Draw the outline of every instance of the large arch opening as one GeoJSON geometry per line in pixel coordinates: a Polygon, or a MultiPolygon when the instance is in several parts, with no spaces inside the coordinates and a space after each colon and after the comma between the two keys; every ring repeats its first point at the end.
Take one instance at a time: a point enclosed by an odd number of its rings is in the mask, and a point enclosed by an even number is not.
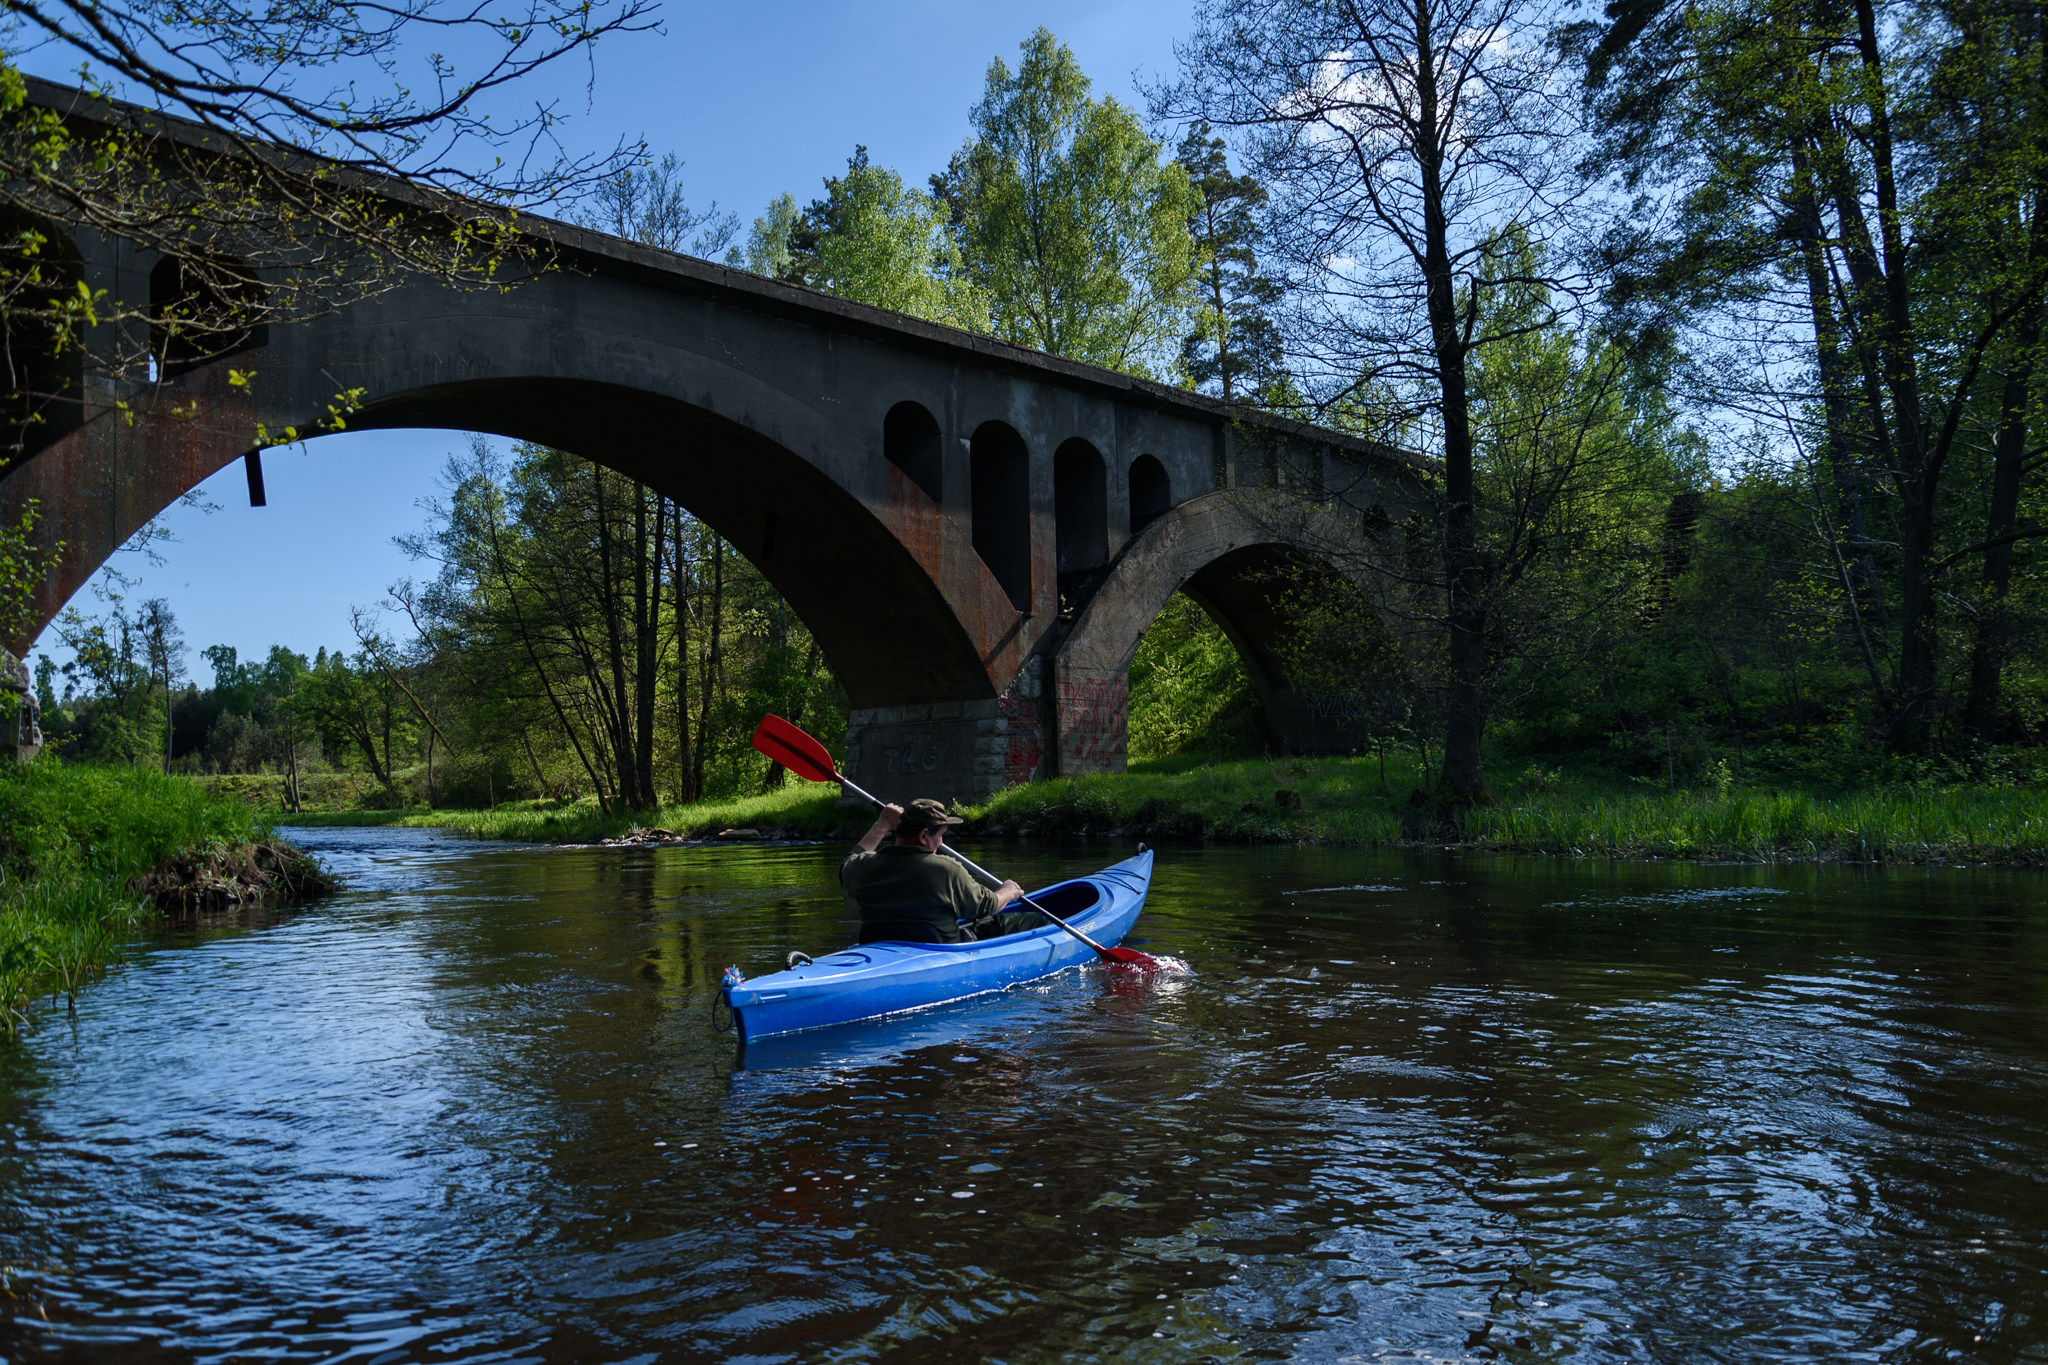
{"type": "Polygon", "coordinates": [[[195,253],[161,259],[149,275],[151,354],[163,379],[174,379],[202,364],[261,347],[268,342],[268,329],[264,318],[265,290],[260,280],[240,261],[214,253],[195,253]]]}
{"type": "Polygon", "coordinates": [[[884,457],[921,489],[935,503],[943,503],[942,433],[936,420],[920,403],[905,400],[893,406],[884,417],[884,457]]]}
{"type": "Polygon", "coordinates": [[[1147,454],[1138,457],[1131,465],[1128,477],[1130,523],[1131,534],[1135,535],[1170,509],[1172,502],[1171,481],[1163,465],[1155,456],[1147,454]]]}
{"type": "Polygon", "coordinates": [[[62,316],[65,300],[75,299],[82,276],[82,259],[72,242],[52,225],[18,209],[0,210],[0,266],[22,283],[0,324],[0,381],[4,381],[4,396],[0,396],[0,466],[30,458],[83,424],[84,348],[71,338],[62,316]]]}
{"type": "MultiPolygon", "coordinates": [[[[899,538],[885,514],[857,497],[862,459],[858,446],[802,455],[739,421],[663,395],[580,381],[527,377],[436,386],[377,399],[352,416],[347,441],[378,431],[482,433],[530,444],[531,452],[503,453],[483,505],[529,501],[558,513],[544,528],[522,511],[515,538],[582,537],[614,588],[579,598],[586,620],[563,608],[561,593],[522,573],[491,585],[512,625],[546,634],[537,664],[523,641],[501,648],[502,667],[437,672],[437,676],[499,678],[511,692],[484,710],[512,718],[499,746],[512,766],[484,764],[445,712],[428,725],[413,700],[393,692],[394,742],[379,733],[374,759],[361,742],[334,737],[380,799],[469,804],[518,786],[557,796],[577,788],[630,808],[650,802],[641,780],[654,773],[652,800],[749,793],[774,772],[745,743],[762,707],[792,715],[835,748],[866,713],[919,712],[952,723],[915,736],[920,780],[944,795],[975,799],[975,719],[956,719],[961,707],[997,707],[985,622],[1014,623],[1002,590],[975,566],[979,596],[961,602],[934,545],[899,538]],[[821,711],[804,717],[750,662],[782,649],[777,676],[799,685],[833,677],[844,690],[821,711]],[[747,656],[703,648],[707,623],[721,615],[732,631],[754,637],[747,656]],[[387,791],[374,768],[396,760],[391,746],[432,774],[387,791]],[[658,493],[712,534],[682,547],[674,514],[662,526],[658,493]],[[636,574],[661,596],[640,626],[636,574]],[[609,650],[624,667],[583,667],[576,655],[609,650]],[[642,690],[637,659],[648,658],[656,679],[642,690]],[[676,567],[685,554],[696,556],[685,584],[676,567]],[[654,696],[651,726],[635,697],[654,696]],[[684,789],[672,774],[695,772],[697,785],[684,789]],[[679,591],[691,593],[688,612],[674,610],[679,591]],[[707,762],[704,735],[719,737],[707,762]],[[653,734],[651,765],[640,737],[653,734]],[[677,742],[701,746],[678,756],[677,742]]],[[[132,515],[141,522],[241,454],[224,440],[137,486],[132,515]]],[[[215,745],[186,734],[180,758],[208,761],[253,752],[239,732],[215,745]]],[[[117,544],[93,542],[63,562],[73,592],[117,544]]],[[[218,687],[240,688],[264,660],[245,643],[240,660],[228,654],[218,687]]],[[[318,638],[330,662],[359,648],[345,614],[318,638]]],[[[888,752],[846,759],[858,779],[903,799],[864,764],[888,768],[888,752]]],[[[386,623],[406,634],[406,613],[385,609],[386,623]]],[[[451,516],[430,511],[423,543],[451,516]]],[[[418,699],[432,709],[445,702],[416,685],[418,699]]],[[[173,717],[176,735],[204,711],[173,717]]],[[[356,671],[373,686],[384,673],[366,665],[356,671]]],[[[193,684],[203,687],[204,664],[191,664],[193,684]]],[[[194,650],[219,641],[193,637],[194,650]]]]}
{"type": "Polygon", "coordinates": [[[972,544],[1017,611],[1029,614],[1032,604],[1029,452],[1017,431],[1002,422],[987,422],[977,429],[971,440],[972,544]]]}
{"type": "Polygon", "coordinates": [[[1107,484],[1105,463],[1097,450],[1086,441],[1075,437],[1062,444],[1055,453],[1054,468],[1057,569],[1062,595],[1069,593],[1107,562],[1108,553],[1107,484]]]}
{"type": "Polygon", "coordinates": [[[897,706],[994,693],[978,650],[924,565],[859,501],[818,466],[734,420],[660,395],[571,380],[527,379],[446,385],[374,402],[350,420],[354,429],[421,427],[484,432],[569,452],[644,483],[695,515],[756,566],[811,631],[856,708],[897,706]]]}
{"type": "Polygon", "coordinates": [[[1355,584],[1323,561],[1292,546],[1267,544],[1236,549],[1211,562],[1183,583],[1180,593],[1198,603],[1233,647],[1257,696],[1270,746],[1277,752],[1301,754],[1357,753],[1370,746],[1404,715],[1406,666],[1400,648],[1377,611],[1355,584]]]}
{"type": "Polygon", "coordinates": [[[1215,757],[1246,756],[1248,752],[1355,753],[1384,734],[1410,695],[1405,660],[1388,622],[1360,586],[1311,547],[1346,543],[1345,527],[1314,505],[1286,495],[1220,491],[1192,499],[1167,513],[1174,532],[1132,547],[1113,561],[1059,646],[1061,772],[1118,770],[1121,754],[1159,760],[1177,751],[1215,757]],[[1069,694],[1087,703],[1071,707],[1069,694]]]}
{"type": "Polygon", "coordinates": [[[1179,750],[1206,757],[1244,756],[1262,750],[1300,754],[1356,753],[1369,746],[1405,715],[1405,667],[1400,649],[1379,615],[1355,585],[1322,561],[1288,545],[1264,544],[1229,551],[1184,580],[1146,632],[1131,662],[1131,755],[1138,758],[1164,758],[1179,750]]]}

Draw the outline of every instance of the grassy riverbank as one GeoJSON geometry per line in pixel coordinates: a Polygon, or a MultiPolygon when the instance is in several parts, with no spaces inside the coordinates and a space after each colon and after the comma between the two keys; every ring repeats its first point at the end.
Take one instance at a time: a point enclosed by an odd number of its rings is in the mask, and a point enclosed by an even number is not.
{"type": "Polygon", "coordinates": [[[269,824],[241,801],[217,796],[188,781],[145,768],[83,766],[40,761],[0,766],[0,1034],[14,1030],[38,994],[71,994],[100,973],[131,930],[156,912],[130,882],[182,855],[239,849],[270,834],[269,824]]]}
{"type": "MultiPolygon", "coordinates": [[[[1452,819],[1409,800],[1424,776],[1409,761],[1338,758],[1138,764],[1130,774],[1056,780],[1014,788],[973,812],[971,832],[995,835],[1112,834],[1134,839],[1310,843],[1371,847],[1429,846],[1584,857],[1794,859],[1902,862],[2012,862],[2048,865],[2048,793],[2036,785],[1899,782],[1844,790],[1792,784],[1671,790],[1595,773],[1573,776],[1533,768],[1503,781],[1499,803],[1452,819]]],[[[591,804],[506,806],[493,811],[364,811],[285,817],[287,823],[412,825],[448,828],[483,838],[589,843],[646,826],[704,838],[732,829],[752,829],[770,837],[851,839],[870,821],[866,812],[839,803],[830,791],[806,783],[761,796],[610,817],[591,804]]]]}
{"type": "Polygon", "coordinates": [[[1232,842],[1304,842],[1389,847],[1414,844],[1574,857],[1796,859],[1902,862],[2015,862],[2048,865],[2048,793],[2036,788],[1966,786],[1896,786],[1844,792],[1734,787],[1702,791],[1644,788],[1608,779],[1539,774],[1504,791],[1495,806],[1469,810],[1456,820],[1407,802],[1415,774],[1389,772],[1385,787],[1372,760],[1330,759],[1244,762],[1036,784],[999,795],[981,818],[991,833],[1121,832],[1134,837],[1201,838],[1232,842]]]}
{"type": "Polygon", "coordinates": [[[872,814],[839,802],[837,790],[814,784],[793,782],[768,794],[680,806],[665,806],[656,811],[607,815],[591,800],[563,803],[542,801],[508,802],[490,810],[426,809],[316,811],[275,816],[283,826],[369,826],[439,828],[478,838],[518,841],[591,843],[623,835],[637,828],[660,829],[691,837],[712,837],[728,829],[753,829],[776,837],[825,839],[856,836],[872,823],[872,814]]]}

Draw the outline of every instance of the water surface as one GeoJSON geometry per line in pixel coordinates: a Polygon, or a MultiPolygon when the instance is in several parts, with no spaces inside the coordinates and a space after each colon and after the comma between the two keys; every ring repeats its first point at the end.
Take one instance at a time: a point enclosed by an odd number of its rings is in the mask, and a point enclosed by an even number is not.
{"type": "MultiPolygon", "coordinates": [[[[1296,850],[1166,849],[1135,941],[1196,968],[1151,982],[1093,969],[903,1020],[739,1050],[710,1027],[713,984],[728,961],[754,974],[848,938],[829,849],[565,850],[478,844],[424,831],[304,831],[351,884],[341,898],[252,922],[170,932],[0,1056],[0,1355],[9,1361],[1603,1361],[2048,1361],[2048,885],[2034,874],[1581,864],[1296,850]]],[[[969,849],[1028,883],[1095,868],[1130,852],[1104,843],[969,849]]]]}

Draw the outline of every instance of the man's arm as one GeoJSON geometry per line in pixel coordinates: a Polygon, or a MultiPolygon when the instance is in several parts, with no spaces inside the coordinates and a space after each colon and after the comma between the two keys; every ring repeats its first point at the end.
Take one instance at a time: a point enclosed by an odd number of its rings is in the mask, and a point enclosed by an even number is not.
{"type": "Polygon", "coordinates": [[[900,805],[890,804],[883,807],[875,823],[859,841],[858,846],[863,852],[874,853],[883,841],[893,833],[904,812],[900,805]]]}

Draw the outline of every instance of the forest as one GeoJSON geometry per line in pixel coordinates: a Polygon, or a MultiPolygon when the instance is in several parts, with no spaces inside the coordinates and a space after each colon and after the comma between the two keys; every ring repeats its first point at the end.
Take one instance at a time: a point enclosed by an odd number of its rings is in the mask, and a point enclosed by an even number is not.
{"type": "MultiPolygon", "coordinates": [[[[621,236],[1363,436],[1423,456],[1435,472],[1435,512],[1402,528],[1408,553],[1355,600],[1276,580],[1297,628],[1287,652],[1294,681],[1345,698],[1382,768],[1390,751],[1430,801],[1458,810],[1579,773],[1669,790],[2036,781],[2044,736],[2042,320],[2048,276],[2048,11],[2011,5],[1616,1],[1595,21],[1515,0],[1323,5],[1205,0],[1143,111],[1097,94],[1068,47],[1041,28],[1010,62],[993,60],[958,152],[924,179],[873,163],[862,146],[805,202],[784,193],[751,222],[691,206],[675,154],[605,169],[579,201],[578,221],[621,236]]],[[[65,758],[263,777],[283,805],[482,807],[545,797],[620,812],[760,792],[783,780],[746,742],[767,710],[836,737],[847,703],[809,633],[747,559],[654,490],[559,450],[478,442],[450,453],[440,497],[401,543],[418,571],[336,626],[334,648],[247,661],[220,645],[201,651],[212,678],[188,677],[173,605],[160,598],[68,610],[53,627],[74,661],[35,665],[46,736],[65,758]]],[[[1131,673],[1133,766],[1257,756],[1268,746],[1256,692],[1217,624],[1180,595],[1147,633],[1131,673]]]]}

